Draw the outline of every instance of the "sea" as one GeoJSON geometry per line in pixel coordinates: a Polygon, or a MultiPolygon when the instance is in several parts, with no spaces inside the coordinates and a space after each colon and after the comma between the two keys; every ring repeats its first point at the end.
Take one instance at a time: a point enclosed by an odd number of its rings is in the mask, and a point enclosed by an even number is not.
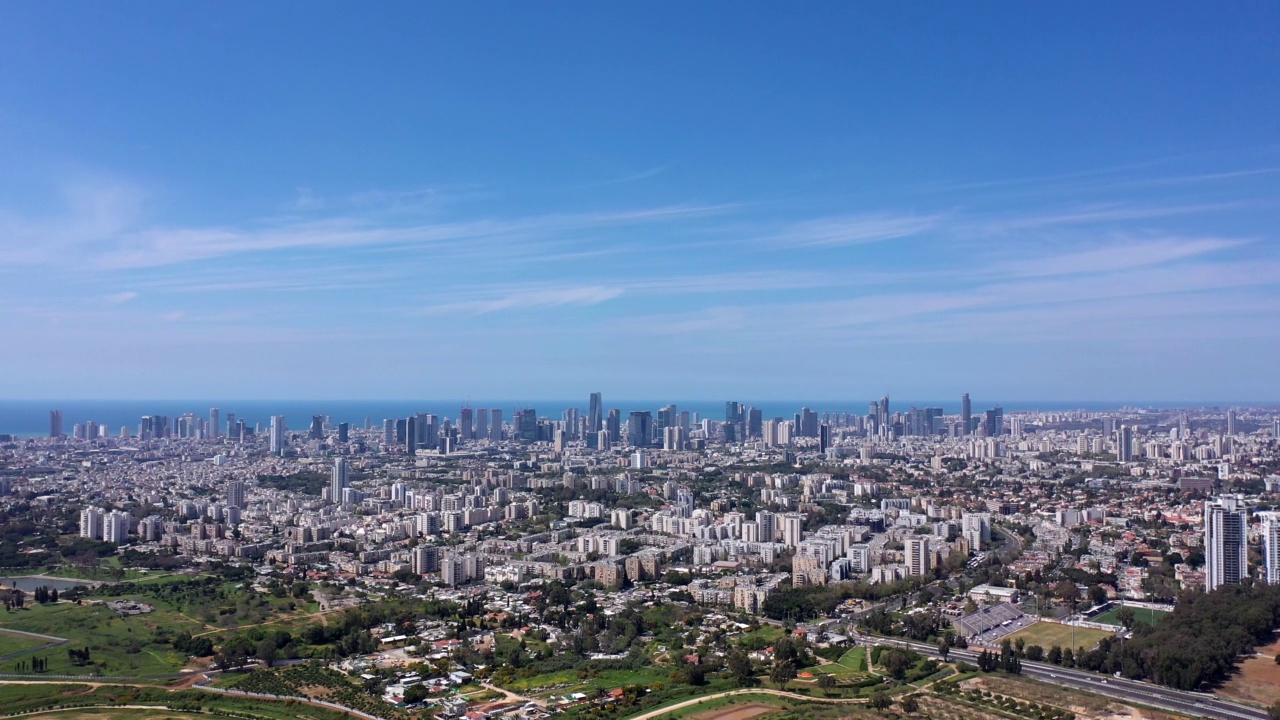
{"type": "MultiPolygon", "coordinates": [[[[143,416],[158,415],[174,418],[191,413],[208,419],[211,408],[218,408],[223,429],[230,413],[250,426],[268,427],[272,415],[284,415],[288,427],[297,431],[308,428],[313,415],[327,415],[333,424],[347,422],[354,428],[364,427],[366,421],[377,427],[386,418],[403,418],[418,413],[429,413],[456,419],[462,407],[501,409],[505,421],[510,422],[515,411],[532,408],[541,416],[559,420],[566,409],[575,408],[585,415],[589,404],[586,397],[576,400],[207,400],[0,400],[0,433],[20,437],[48,436],[51,410],[62,411],[64,432],[69,435],[74,424],[90,421],[109,427],[109,435],[117,435],[123,426],[135,433],[143,416]]],[[[1099,412],[1127,408],[1207,408],[1249,405],[1256,407],[1263,403],[1143,401],[1053,401],[989,400],[972,398],[973,413],[999,406],[1006,412],[1059,412],[1077,410],[1099,412]]],[[[763,418],[790,418],[804,406],[821,413],[847,413],[865,415],[872,399],[858,400],[738,400],[742,404],[762,409],[763,418]]],[[[624,419],[632,410],[656,410],[670,404],[705,419],[722,420],[725,416],[725,401],[697,400],[693,401],[636,399],[610,400],[606,395],[603,407],[620,409],[624,419]]],[[[946,414],[960,413],[959,397],[948,400],[890,400],[891,413],[911,408],[941,407],[946,414]]]]}

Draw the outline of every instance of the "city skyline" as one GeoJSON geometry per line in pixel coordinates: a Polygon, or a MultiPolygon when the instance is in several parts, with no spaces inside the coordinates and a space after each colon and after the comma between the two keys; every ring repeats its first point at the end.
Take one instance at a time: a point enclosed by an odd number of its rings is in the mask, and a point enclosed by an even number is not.
{"type": "Polygon", "coordinates": [[[1274,239],[1280,171],[1274,123],[1279,45],[1271,41],[1279,9],[1259,4],[1226,16],[1209,8],[1105,8],[1104,33],[1094,12],[1017,6],[990,14],[952,7],[669,8],[680,20],[655,39],[653,9],[506,8],[501,14],[391,3],[378,23],[340,5],[298,14],[284,5],[221,8],[215,23],[198,7],[96,9],[48,2],[0,8],[0,330],[15,348],[0,375],[0,397],[321,397],[576,396],[583,385],[630,397],[863,397],[893,386],[902,397],[950,397],[956,385],[985,397],[1279,400],[1280,251],[1274,239]]]}

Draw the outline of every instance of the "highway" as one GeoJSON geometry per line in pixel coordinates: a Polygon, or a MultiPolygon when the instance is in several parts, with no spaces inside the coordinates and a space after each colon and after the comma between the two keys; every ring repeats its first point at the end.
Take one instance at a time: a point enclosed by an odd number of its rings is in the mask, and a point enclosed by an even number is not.
{"type": "MultiPolygon", "coordinates": [[[[1071,688],[1084,690],[1120,700],[1165,710],[1192,717],[1211,718],[1218,720],[1270,720],[1268,714],[1262,710],[1222,700],[1210,695],[1167,688],[1150,683],[1100,675],[1090,672],[1022,660],[1022,675],[1038,680],[1071,688]]],[[[926,644],[890,638],[859,636],[860,640],[867,643],[905,647],[935,658],[940,656],[936,647],[926,644]]],[[[952,648],[949,655],[976,664],[977,652],[952,648]]]]}

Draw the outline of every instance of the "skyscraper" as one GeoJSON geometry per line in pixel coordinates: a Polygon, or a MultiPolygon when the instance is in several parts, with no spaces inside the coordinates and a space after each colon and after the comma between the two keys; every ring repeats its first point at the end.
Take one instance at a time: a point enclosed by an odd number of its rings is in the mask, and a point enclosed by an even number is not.
{"type": "Polygon", "coordinates": [[[330,501],[334,504],[342,504],[343,490],[349,486],[349,466],[346,458],[340,457],[335,459],[331,478],[330,493],[330,501]]]}
{"type": "Polygon", "coordinates": [[[490,414],[490,439],[494,441],[499,441],[502,439],[503,419],[503,414],[501,409],[491,409],[490,414]]]}
{"type": "Polygon", "coordinates": [[[1257,514],[1262,520],[1262,539],[1263,549],[1262,578],[1269,584],[1275,585],[1280,583],[1280,512],[1270,511],[1257,514]]]}
{"type": "Polygon", "coordinates": [[[480,440],[489,439],[489,410],[486,408],[480,408],[476,410],[475,423],[474,438],[480,440]]]}
{"type": "Polygon", "coordinates": [[[603,428],[604,415],[603,410],[601,393],[597,392],[592,392],[589,398],[589,407],[587,419],[587,426],[586,430],[589,437],[600,432],[603,428]]]}
{"type": "Polygon", "coordinates": [[[962,394],[961,411],[961,431],[962,435],[969,435],[972,431],[972,409],[969,393],[962,394]]]}
{"type": "Polygon", "coordinates": [[[50,410],[50,432],[49,437],[54,438],[58,438],[63,437],[63,416],[61,410],[50,410]]]}
{"type": "Polygon", "coordinates": [[[1133,459],[1132,447],[1133,443],[1133,429],[1128,425],[1122,425],[1117,431],[1117,448],[1116,459],[1120,462],[1131,462],[1133,459]]]}
{"type": "Polygon", "coordinates": [[[468,441],[474,439],[474,429],[473,412],[470,407],[464,407],[460,410],[459,421],[459,439],[463,441],[468,441]]]}
{"type": "Polygon", "coordinates": [[[1226,495],[1205,503],[1204,550],[1206,561],[1205,583],[1207,591],[1212,591],[1224,585],[1239,583],[1247,572],[1247,510],[1239,496],[1226,495]]]}
{"type": "Polygon", "coordinates": [[[918,535],[908,536],[904,541],[904,562],[907,567],[908,574],[914,576],[923,576],[931,574],[931,558],[926,538],[918,535]]]}
{"type": "Polygon", "coordinates": [[[620,411],[615,408],[610,410],[607,416],[606,429],[609,437],[610,445],[615,445],[621,443],[621,428],[620,411]]]}
{"type": "Polygon", "coordinates": [[[281,415],[271,416],[270,424],[269,449],[272,454],[278,454],[284,451],[287,447],[287,429],[285,416],[281,415]]]}
{"type": "Polygon", "coordinates": [[[1236,410],[1233,408],[1227,411],[1226,425],[1227,423],[1226,435],[1234,437],[1237,433],[1237,415],[1236,410]]]}
{"type": "Polygon", "coordinates": [[[210,409],[209,414],[209,433],[210,437],[215,439],[219,437],[222,433],[220,425],[220,409],[215,407],[210,409]]]}
{"type": "Polygon", "coordinates": [[[652,441],[652,414],[648,411],[632,411],[629,416],[628,428],[629,442],[633,447],[648,447],[652,441]]]}
{"type": "Polygon", "coordinates": [[[324,438],[324,416],[318,415],[312,416],[312,418],[309,430],[309,438],[319,440],[324,438]]]}
{"type": "Polygon", "coordinates": [[[227,484],[227,504],[232,507],[241,508],[246,507],[245,494],[245,483],[241,480],[230,480],[227,484]]]}

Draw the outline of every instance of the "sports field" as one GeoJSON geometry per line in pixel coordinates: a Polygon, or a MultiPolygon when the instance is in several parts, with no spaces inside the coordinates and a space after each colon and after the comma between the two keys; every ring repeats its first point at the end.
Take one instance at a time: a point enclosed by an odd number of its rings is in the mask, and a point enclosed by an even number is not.
{"type": "MultiPolygon", "coordinates": [[[[1135,623],[1140,624],[1153,625],[1170,613],[1163,611],[1134,607],[1130,607],[1134,612],[1135,623]]],[[[1105,612],[1091,618],[1090,621],[1119,627],[1123,626],[1116,616],[1121,607],[1117,606],[1110,609],[1105,612]]]]}
{"type": "MultiPolygon", "coordinates": [[[[1064,648],[1072,648],[1073,628],[1063,624],[1041,621],[1008,636],[1012,642],[1021,637],[1027,645],[1038,645],[1047,650],[1055,645],[1064,648]]],[[[1092,649],[1101,639],[1111,636],[1112,632],[1089,628],[1078,627],[1074,629],[1074,648],[1092,649]]]]}

